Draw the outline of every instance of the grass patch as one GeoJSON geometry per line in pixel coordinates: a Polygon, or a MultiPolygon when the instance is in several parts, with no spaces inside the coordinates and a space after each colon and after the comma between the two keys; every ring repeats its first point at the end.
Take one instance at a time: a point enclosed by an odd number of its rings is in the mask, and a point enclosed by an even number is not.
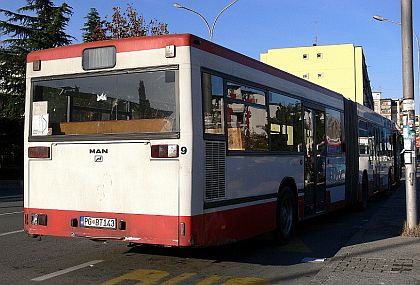
{"type": "Polygon", "coordinates": [[[402,236],[409,237],[420,237],[420,224],[416,226],[412,229],[408,228],[407,223],[405,223],[402,234],[402,236]]]}

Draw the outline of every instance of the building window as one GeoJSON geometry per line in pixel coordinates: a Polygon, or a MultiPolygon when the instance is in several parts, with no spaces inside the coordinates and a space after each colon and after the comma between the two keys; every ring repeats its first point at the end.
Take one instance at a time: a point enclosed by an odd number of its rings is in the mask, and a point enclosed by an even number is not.
{"type": "Polygon", "coordinates": [[[309,55],[307,54],[303,54],[303,59],[309,59],[309,55]]]}
{"type": "Polygon", "coordinates": [[[317,58],[319,59],[323,58],[323,54],[321,53],[317,53],[317,58]]]}

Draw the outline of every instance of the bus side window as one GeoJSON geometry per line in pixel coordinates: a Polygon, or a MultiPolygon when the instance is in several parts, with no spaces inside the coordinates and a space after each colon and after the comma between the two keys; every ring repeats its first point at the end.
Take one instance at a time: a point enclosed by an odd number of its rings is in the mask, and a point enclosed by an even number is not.
{"type": "Polygon", "coordinates": [[[268,151],[268,136],[266,127],[268,123],[266,104],[266,95],[265,91],[238,83],[231,82],[227,82],[227,100],[226,113],[228,150],[233,151],[268,151]]]}
{"type": "Polygon", "coordinates": [[[279,93],[269,92],[269,115],[270,147],[270,151],[303,152],[302,143],[302,120],[301,101],[279,93]]]}
{"type": "Polygon", "coordinates": [[[204,134],[211,134],[222,135],[225,133],[224,129],[223,96],[223,78],[206,73],[202,73],[202,83],[203,105],[203,114],[204,134]]]}
{"type": "Polygon", "coordinates": [[[368,127],[367,123],[363,121],[359,121],[359,154],[370,154],[370,147],[371,149],[370,143],[370,139],[369,134],[368,127]]]}

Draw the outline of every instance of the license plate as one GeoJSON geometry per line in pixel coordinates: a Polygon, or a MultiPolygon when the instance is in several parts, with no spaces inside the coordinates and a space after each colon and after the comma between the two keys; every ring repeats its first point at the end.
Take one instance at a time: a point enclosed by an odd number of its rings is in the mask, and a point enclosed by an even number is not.
{"type": "Polygon", "coordinates": [[[81,216],[80,219],[80,223],[82,227],[101,228],[116,229],[116,219],[107,218],[91,217],[85,216],[81,216]]]}

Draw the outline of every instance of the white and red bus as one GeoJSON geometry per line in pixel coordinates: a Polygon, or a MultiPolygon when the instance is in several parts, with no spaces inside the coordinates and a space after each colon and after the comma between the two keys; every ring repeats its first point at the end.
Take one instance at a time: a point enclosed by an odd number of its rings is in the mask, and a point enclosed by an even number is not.
{"type": "Polygon", "coordinates": [[[133,243],[188,247],[224,244],[274,230],[279,240],[284,242],[289,239],[297,222],[348,205],[365,204],[370,195],[387,188],[398,179],[396,148],[397,136],[392,123],[368,109],[345,99],[341,95],[218,45],[189,34],[114,40],[81,44],[33,52],[27,57],[27,86],[25,127],[24,229],[28,234],[87,238],[99,240],[119,240],[133,243]]]}

